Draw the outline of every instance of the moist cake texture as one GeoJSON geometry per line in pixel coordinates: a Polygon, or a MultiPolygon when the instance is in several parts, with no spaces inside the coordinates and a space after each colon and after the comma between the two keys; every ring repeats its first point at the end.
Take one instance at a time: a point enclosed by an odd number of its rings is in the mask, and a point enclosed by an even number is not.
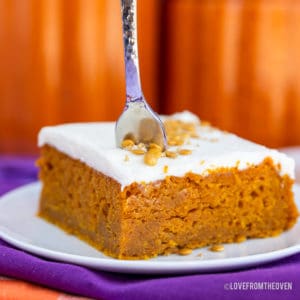
{"type": "Polygon", "coordinates": [[[114,137],[114,123],[83,123],[62,125],[43,128],[39,135],[39,145],[41,149],[41,156],[38,162],[40,169],[40,178],[43,184],[40,200],[39,215],[43,218],[86,241],[109,256],[124,259],[144,259],[209,245],[231,242],[240,242],[248,238],[268,237],[277,235],[293,226],[298,216],[292,191],[294,179],[294,162],[284,154],[250,142],[212,127],[201,121],[188,111],[163,118],[166,125],[169,146],[166,152],[160,153],[154,164],[147,164],[147,156],[150,152],[143,145],[127,147],[123,149],[116,148],[114,137]]]}

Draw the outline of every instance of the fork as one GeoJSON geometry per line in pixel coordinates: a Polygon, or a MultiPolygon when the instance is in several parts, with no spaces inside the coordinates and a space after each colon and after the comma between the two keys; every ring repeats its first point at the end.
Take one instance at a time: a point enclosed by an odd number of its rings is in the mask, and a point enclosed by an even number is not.
{"type": "Polygon", "coordinates": [[[123,34],[125,61],[126,89],[126,101],[124,110],[116,124],[115,133],[117,146],[121,148],[122,142],[126,139],[130,139],[136,144],[143,143],[147,147],[150,143],[154,143],[158,145],[164,150],[166,147],[166,136],[164,127],[158,115],[151,109],[144,96],[142,90],[140,78],[138,53],[137,30],[137,0],[121,0],[123,28],[123,34]]]}

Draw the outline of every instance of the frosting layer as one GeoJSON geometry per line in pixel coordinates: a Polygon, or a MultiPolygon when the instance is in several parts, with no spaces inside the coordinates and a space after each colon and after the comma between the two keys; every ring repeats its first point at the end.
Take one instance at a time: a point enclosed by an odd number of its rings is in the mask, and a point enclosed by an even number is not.
{"type": "Polygon", "coordinates": [[[124,149],[117,148],[115,144],[115,122],[81,123],[66,124],[42,128],[38,137],[38,143],[39,147],[47,144],[75,159],[77,159],[104,174],[113,178],[121,184],[122,188],[134,182],[149,182],[159,180],[171,175],[176,176],[183,176],[188,172],[205,175],[210,171],[222,167],[236,167],[241,170],[247,168],[252,165],[258,165],[267,157],[271,157],[277,166],[279,175],[288,175],[294,179],[294,161],[283,153],[262,146],[238,137],[236,135],[224,132],[203,123],[194,115],[188,112],[184,112],[168,116],[163,116],[163,119],[169,118],[189,122],[198,123],[196,128],[199,138],[190,138],[184,145],[169,147],[168,150],[176,152],[179,148],[192,150],[191,155],[180,155],[174,159],[166,157],[160,158],[155,166],[148,166],[144,164],[142,156],[136,155],[124,149]]]}

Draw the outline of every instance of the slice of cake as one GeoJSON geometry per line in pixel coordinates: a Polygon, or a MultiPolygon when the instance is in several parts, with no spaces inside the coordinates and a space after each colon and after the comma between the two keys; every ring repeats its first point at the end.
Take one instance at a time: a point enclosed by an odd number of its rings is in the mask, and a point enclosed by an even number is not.
{"type": "Polygon", "coordinates": [[[274,236],[292,227],[296,221],[298,214],[293,198],[294,162],[284,154],[253,143],[217,129],[203,122],[188,111],[164,118],[169,146],[164,152],[154,143],[147,150],[145,145],[136,145],[130,140],[124,140],[122,149],[115,147],[114,123],[87,123],[69,124],[43,128],[39,135],[39,145],[41,149],[41,156],[38,162],[40,169],[40,178],[43,184],[40,200],[39,216],[86,241],[109,256],[124,259],[146,259],[162,254],[177,253],[185,249],[189,249],[221,243],[240,242],[248,238],[260,238],[274,236]]]}

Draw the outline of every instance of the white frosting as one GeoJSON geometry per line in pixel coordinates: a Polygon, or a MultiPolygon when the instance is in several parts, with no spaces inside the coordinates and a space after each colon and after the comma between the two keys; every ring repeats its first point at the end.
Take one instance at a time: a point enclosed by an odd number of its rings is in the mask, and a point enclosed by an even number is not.
{"type": "MultiPolygon", "coordinates": [[[[157,165],[153,166],[147,166],[143,161],[143,156],[132,154],[131,152],[116,147],[115,142],[115,122],[83,123],[66,124],[42,128],[39,134],[38,141],[39,147],[47,144],[75,159],[79,159],[82,162],[119,182],[123,188],[133,182],[149,182],[162,179],[169,175],[182,176],[189,172],[204,175],[210,170],[222,167],[237,167],[241,170],[246,168],[250,165],[258,165],[267,157],[271,157],[276,165],[280,163],[281,167],[278,171],[280,175],[288,175],[294,179],[294,161],[282,153],[251,142],[238,137],[235,135],[223,132],[209,126],[201,126],[200,120],[194,115],[189,112],[184,112],[169,116],[187,122],[198,122],[197,129],[200,138],[191,138],[188,143],[180,148],[192,149],[192,154],[179,156],[175,159],[164,157],[159,159],[157,165]],[[168,172],[164,174],[164,166],[168,166],[168,172]],[[125,161],[126,154],[130,159],[125,161]]],[[[175,146],[168,149],[176,151],[179,148],[175,146]]]]}

